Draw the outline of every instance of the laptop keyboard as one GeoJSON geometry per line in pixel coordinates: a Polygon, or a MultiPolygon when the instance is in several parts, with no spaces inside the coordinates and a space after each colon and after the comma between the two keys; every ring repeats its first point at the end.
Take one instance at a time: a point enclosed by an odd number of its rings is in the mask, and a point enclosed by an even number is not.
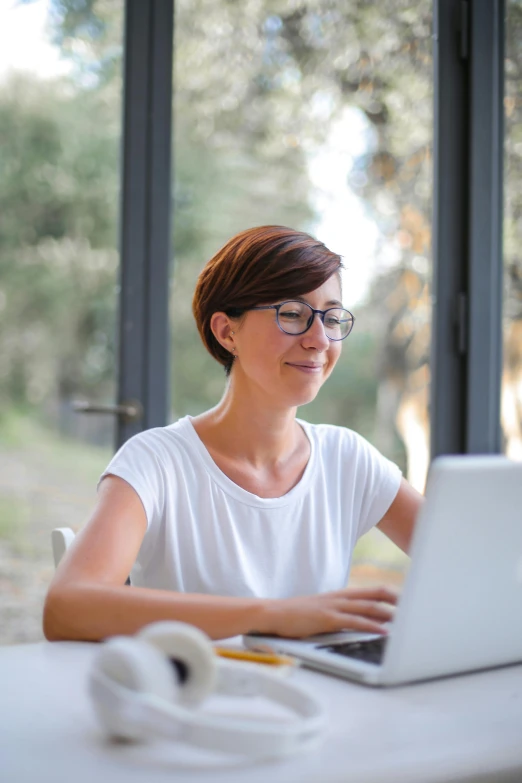
{"type": "Polygon", "coordinates": [[[326,650],[333,653],[361,660],[377,665],[381,663],[386,646],[387,638],[385,635],[377,638],[368,640],[329,644],[325,645],[319,645],[316,649],[326,650]]]}

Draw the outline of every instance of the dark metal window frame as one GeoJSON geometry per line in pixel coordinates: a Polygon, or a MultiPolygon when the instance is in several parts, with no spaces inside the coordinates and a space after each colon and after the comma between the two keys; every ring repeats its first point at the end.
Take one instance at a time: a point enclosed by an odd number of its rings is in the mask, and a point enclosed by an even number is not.
{"type": "MultiPolygon", "coordinates": [[[[444,453],[495,452],[501,449],[500,400],[502,357],[502,207],[504,31],[505,0],[434,0],[434,71],[435,103],[434,148],[433,314],[430,407],[432,456],[444,453]]],[[[122,177],[119,401],[138,400],[144,409],[141,421],[118,420],[117,446],[142,429],[167,424],[169,408],[169,320],[168,313],[170,256],[173,23],[174,0],[126,0],[123,154],[122,177]]]]}
{"type": "Polygon", "coordinates": [[[173,64],[173,0],[125,0],[125,40],[123,144],[122,165],[121,246],[118,399],[121,403],[137,400],[142,408],[140,419],[118,416],[116,447],[139,431],[167,423],[169,412],[169,295],[171,211],[172,76],[173,64]]]}
{"type": "Polygon", "coordinates": [[[433,316],[431,374],[431,456],[447,453],[490,453],[501,451],[500,404],[502,360],[502,188],[503,172],[504,0],[434,0],[434,48],[435,108],[434,149],[433,316]]]}

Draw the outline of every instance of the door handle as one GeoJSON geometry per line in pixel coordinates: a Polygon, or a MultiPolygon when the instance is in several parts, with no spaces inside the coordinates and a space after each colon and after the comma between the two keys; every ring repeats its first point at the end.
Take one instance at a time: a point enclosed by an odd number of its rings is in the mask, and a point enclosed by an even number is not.
{"type": "Polygon", "coordinates": [[[143,406],[138,400],[132,399],[128,399],[119,404],[99,404],[80,401],[73,401],[72,406],[74,411],[79,413],[100,414],[109,414],[119,416],[126,422],[130,422],[139,421],[143,415],[143,406]]]}

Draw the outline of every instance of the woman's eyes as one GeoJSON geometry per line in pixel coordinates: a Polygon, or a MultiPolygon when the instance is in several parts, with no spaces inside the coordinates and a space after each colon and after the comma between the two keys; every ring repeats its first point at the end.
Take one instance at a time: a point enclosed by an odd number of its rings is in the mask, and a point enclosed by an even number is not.
{"type": "MultiPolygon", "coordinates": [[[[308,314],[298,311],[293,311],[287,310],[279,313],[279,317],[286,320],[304,320],[308,318],[308,314]]],[[[332,328],[340,327],[342,321],[340,318],[333,315],[328,315],[330,316],[325,317],[324,322],[325,326],[332,328]]]]}

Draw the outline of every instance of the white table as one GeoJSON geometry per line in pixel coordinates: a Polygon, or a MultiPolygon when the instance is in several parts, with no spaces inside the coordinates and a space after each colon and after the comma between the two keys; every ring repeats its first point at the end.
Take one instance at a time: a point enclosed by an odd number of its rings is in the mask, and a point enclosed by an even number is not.
{"type": "MultiPolygon", "coordinates": [[[[267,783],[315,783],[349,781],[355,783],[448,783],[452,781],[522,782],[522,665],[386,690],[373,689],[303,669],[297,670],[292,676],[315,691],[324,702],[329,716],[329,729],[320,747],[298,757],[258,764],[212,755],[161,740],[144,746],[113,745],[102,739],[86,691],[86,675],[98,646],[90,643],[43,643],[0,648],[0,782],[5,783],[115,783],[145,783],[190,781],[194,783],[267,783]]],[[[245,699],[245,709],[253,709],[245,699]]]]}

